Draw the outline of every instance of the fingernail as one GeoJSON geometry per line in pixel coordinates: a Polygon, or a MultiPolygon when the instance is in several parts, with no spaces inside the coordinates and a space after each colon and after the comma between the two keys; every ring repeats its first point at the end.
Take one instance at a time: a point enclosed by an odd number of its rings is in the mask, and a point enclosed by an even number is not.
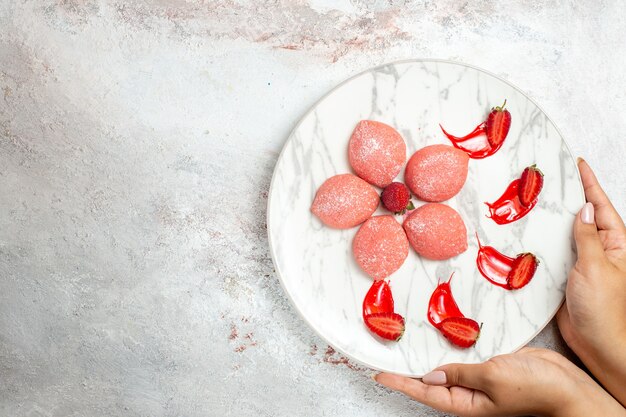
{"type": "Polygon", "coordinates": [[[378,383],[377,379],[376,379],[378,375],[378,373],[373,373],[375,374],[371,374],[370,376],[372,380],[378,383]]]}
{"type": "Polygon", "coordinates": [[[446,375],[444,371],[432,371],[422,377],[422,381],[424,384],[431,385],[445,385],[447,380],[446,375]]]}
{"type": "Polygon", "coordinates": [[[580,213],[581,219],[581,221],[585,224],[593,224],[594,222],[594,207],[592,203],[588,202],[582,207],[581,214],[580,213]]]}
{"type": "Polygon", "coordinates": [[[579,164],[584,161],[584,159],[580,157],[577,157],[577,164],[579,164]]]}

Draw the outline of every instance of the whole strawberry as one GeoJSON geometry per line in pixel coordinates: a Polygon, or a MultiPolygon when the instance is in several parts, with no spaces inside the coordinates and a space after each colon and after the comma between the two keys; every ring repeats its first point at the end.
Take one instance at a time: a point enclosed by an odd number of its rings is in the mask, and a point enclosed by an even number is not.
{"type": "Polygon", "coordinates": [[[511,123],[511,115],[509,111],[504,109],[506,103],[506,99],[502,106],[493,107],[486,121],[486,126],[487,140],[492,148],[499,148],[508,134],[511,123]]]}
{"type": "Polygon", "coordinates": [[[544,180],[542,172],[534,164],[524,169],[519,183],[518,194],[519,199],[522,204],[527,207],[535,202],[542,189],[544,180]]]}
{"type": "Polygon", "coordinates": [[[402,183],[398,182],[394,182],[385,187],[381,196],[382,203],[386,209],[396,214],[401,214],[407,210],[412,210],[414,207],[410,199],[410,193],[407,187],[402,183]]]}

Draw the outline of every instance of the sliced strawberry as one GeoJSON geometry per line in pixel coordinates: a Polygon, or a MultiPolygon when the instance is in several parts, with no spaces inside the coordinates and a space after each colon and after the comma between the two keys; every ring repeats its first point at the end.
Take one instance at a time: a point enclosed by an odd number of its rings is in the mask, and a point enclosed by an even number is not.
{"type": "Polygon", "coordinates": [[[479,338],[481,327],[476,321],[465,317],[451,317],[442,321],[438,326],[439,331],[453,344],[462,348],[468,348],[474,345],[479,338]]]}
{"type": "Polygon", "coordinates": [[[400,340],[405,330],[405,320],[400,314],[387,312],[385,313],[376,313],[368,315],[364,319],[367,326],[372,332],[384,339],[396,341],[400,340]]]}
{"type": "Polygon", "coordinates": [[[499,147],[505,139],[509,131],[511,123],[511,115],[509,111],[504,109],[506,103],[506,99],[502,106],[494,107],[488,116],[486,123],[486,127],[487,139],[491,147],[494,148],[499,147]]]}
{"type": "Polygon", "coordinates": [[[539,261],[532,253],[524,253],[517,256],[513,262],[512,267],[507,277],[507,284],[510,289],[520,289],[529,283],[535,274],[539,261]]]}
{"type": "Polygon", "coordinates": [[[394,302],[391,290],[387,282],[381,279],[373,282],[364,299],[363,304],[363,317],[375,313],[394,313],[394,302]]]}
{"type": "Polygon", "coordinates": [[[410,210],[414,208],[412,203],[410,200],[410,193],[407,187],[402,183],[398,182],[394,182],[385,187],[381,195],[382,202],[386,209],[397,214],[403,214],[407,209],[410,210]]]}
{"type": "Polygon", "coordinates": [[[544,180],[543,177],[543,173],[534,164],[524,169],[521,177],[518,190],[518,195],[521,203],[527,207],[535,202],[542,189],[544,180]]]}

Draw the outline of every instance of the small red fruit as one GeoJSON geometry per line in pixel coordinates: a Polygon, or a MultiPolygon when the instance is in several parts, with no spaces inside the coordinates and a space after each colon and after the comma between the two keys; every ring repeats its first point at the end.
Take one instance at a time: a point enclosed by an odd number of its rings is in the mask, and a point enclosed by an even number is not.
{"type": "Polygon", "coordinates": [[[383,189],[381,197],[383,205],[390,211],[397,214],[402,213],[408,209],[410,210],[414,208],[412,203],[410,200],[410,193],[407,187],[403,183],[397,182],[393,182],[383,189]]]}
{"type": "Polygon", "coordinates": [[[368,315],[375,313],[394,313],[394,302],[391,290],[387,282],[381,279],[373,282],[364,299],[363,304],[363,315],[364,319],[368,315]]]}
{"type": "Polygon", "coordinates": [[[507,277],[507,283],[509,288],[513,290],[522,288],[530,282],[536,271],[539,261],[532,253],[524,253],[517,256],[513,262],[512,267],[507,277]]]}
{"type": "Polygon", "coordinates": [[[384,339],[396,341],[400,340],[405,330],[405,320],[400,314],[387,312],[385,313],[376,313],[368,315],[364,319],[366,325],[372,332],[384,339]]]}
{"type": "Polygon", "coordinates": [[[488,117],[486,123],[486,127],[487,139],[491,147],[494,148],[499,147],[505,139],[509,131],[511,123],[511,115],[509,111],[504,109],[506,103],[506,99],[502,106],[493,107],[488,117]]]}
{"type": "Polygon", "coordinates": [[[445,338],[455,345],[462,348],[468,348],[474,345],[479,338],[481,327],[476,321],[465,317],[450,317],[439,323],[438,328],[445,338]]]}
{"type": "Polygon", "coordinates": [[[543,173],[534,165],[525,168],[521,176],[518,191],[518,195],[521,203],[527,207],[535,202],[542,189],[544,180],[543,177],[543,173]]]}

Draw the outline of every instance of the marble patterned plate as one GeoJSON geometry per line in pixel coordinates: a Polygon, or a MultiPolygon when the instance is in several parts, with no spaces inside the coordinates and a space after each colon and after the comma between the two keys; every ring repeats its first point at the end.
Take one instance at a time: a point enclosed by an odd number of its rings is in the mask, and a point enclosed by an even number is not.
{"type": "Polygon", "coordinates": [[[375,369],[416,377],[442,364],[452,362],[475,363],[500,354],[513,352],[528,343],[553,317],[563,300],[567,273],[575,261],[572,237],[572,220],[585,201],[575,163],[560,133],[544,112],[522,92],[505,81],[478,68],[446,61],[414,60],[383,65],[359,74],[339,85],[319,101],[300,121],[287,141],[277,163],[271,184],[268,206],[268,229],[271,254],[285,291],[304,320],[335,349],[352,359],[375,369]],[[336,230],[325,227],[309,210],[316,191],[330,175],[351,172],[347,155],[348,139],[357,122],[363,119],[378,120],[394,126],[406,141],[409,156],[419,148],[432,144],[449,144],[439,127],[439,122],[451,133],[461,136],[473,130],[486,116],[491,107],[502,103],[505,98],[512,117],[511,129],[504,145],[495,155],[482,160],[470,160],[468,180],[460,193],[447,203],[461,214],[468,228],[469,249],[461,255],[444,262],[421,259],[412,249],[402,267],[389,278],[395,299],[396,311],[406,317],[406,332],[399,342],[380,343],[366,328],[361,317],[362,301],[372,281],[360,270],[351,253],[352,239],[358,229],[336,230]],[[464,350],[453,347],[428,323],[426,315],[429,298],[439,280],[446,280],[453,272],[452,291],[463,314],[483,323],[481,336],[475,347],[464,350]],[[493,285],[480,275],[475,263],[478,246],[473,233],[479,234],[483,243],[510,255],[531,250],[542,262],[532,282],[522,290],[511,292],[493,285]],[[496,200],[511,181],[519,176],[524,168],[535,163],[545,172],[545,184],[538,204],[529,215],[510,225],[498,225],[485,216],[489,211],[483,202],[496,200]]]}

